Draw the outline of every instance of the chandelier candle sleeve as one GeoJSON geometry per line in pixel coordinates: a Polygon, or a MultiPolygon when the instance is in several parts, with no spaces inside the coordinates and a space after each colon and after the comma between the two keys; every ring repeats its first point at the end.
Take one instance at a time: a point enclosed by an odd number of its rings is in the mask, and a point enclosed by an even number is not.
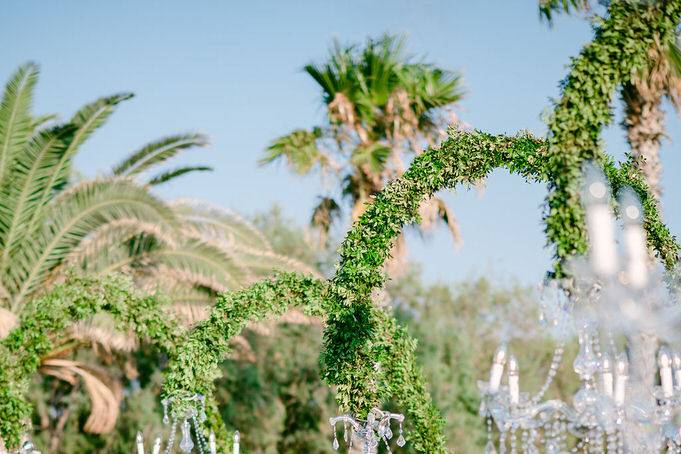
{"type": "Polygon", "coordinates": [[[602,357],[602,367],[601,365],[602,373],[602,382],[603,392],[609,397],[613,398],[613,374],[611,361],[610,356],[605,352],[602,357]]]}
{"type": "Polygon", "coordinates": [[[489,389],[489,393],[495,393],[498,391],[501,381],[506,360],[507,352],[507,348],[506,344],[501,344],[497,349],[494,355],[493,364],[490,372],[489,389]]]}
{"type": "Polygon", "coordinates": [[[626,384],[628,380],[628,361],[625,355],[621,354],[617,359],[616,368],[616,376],[614,398],[617,405],[620,406],[624,404],[625,398],[626,384]]]}
{"type": "Polygon", "coordinates": [[[144,450],[143,437],[141,432],[138,432],[136,436],[136,444],[137,454],[145,454],[144,450]]]}
{"type": "Polygon", "coordinates": [[[675,386],[677,389],[681,389],[681,354],[675,350],[672,357],[672,361],[674,372],[675,386]]]}
{"type": "Polygon", "coordinates": [[[672,364],[671,357],[669,351],[666,347],[662,347],[659,352],[659,356],[658,360],[660,369],[660,378],[663,391],[665,397],[672,397],[674,393],[673,386],[672,370],[671,366],[672,364]]]}
{"type": "Polygon", "coordinates": [[[590,242],[591,248],[589,257],[593,268],[596,273],[602,276],[612,276],[617,270],[617,255],[614,231],[614,218],[610,208],[607,188],[603,181],[595,180],[588,184],[587,194],[586,215],[587,227],[590,237],[590,242]]]}
{"type": "Polygon", "coordinates": [[[240,446],[240,435],[239,431],[234,432],[233,443],[233,454],[239,454],[240,446]]]}
{"type": "Polygon", "coordinates": [[[160,454],[161,446],[161,437],[159,436],[155,439],[152,451],[152,454],[160,454]]]}
{"type": "Polygon", "coordinates": [[[519,402],[519,375],[518,364],[517,360],[514,355],[510,355],[508,362],[508,379],[510,399],[513,405],[517,405],[519,402]]]}
{"type": "Polygon", "coordinates": [[[636,289],[644,288],[648,282],[648,251],[646,245],[646,235],[642,225],[642,213],[640,205],[634,194],[629,190],[624,192],[620,202],[624,224],[623,236],[627,254],[627,277],[630,286],[636,289]]]}

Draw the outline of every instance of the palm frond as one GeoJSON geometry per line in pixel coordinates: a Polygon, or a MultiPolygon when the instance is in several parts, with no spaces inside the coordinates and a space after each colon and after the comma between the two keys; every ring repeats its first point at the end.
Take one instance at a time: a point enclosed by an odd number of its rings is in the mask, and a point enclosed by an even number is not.
{"type": "Polygon", "coordinates": [[[545,20],[551,25],[554,18],[554,14],[562,14],[560,13],[571,14],[574,12],[587,12],[591,9],[589,0],[539,0],[539,12],[540,18],[545,20]]]}
{"type": "Polygon", "coordinates": [[[317,145],[317,141],[321,136],[321,131],[318,127],[311,131],[305,130],[297,130],[276,139],[270,144],[266,150],[266,155],[257,162],[261,165],[269,164],[280,159],[284,159],[287,163],[292,171],[300,175],[308,174],[316,166],[324,167],[328,160],[324,153],[321,152],[317,145]]]}
{"type": "Polygon", "coordinates": [[[351,157],[351,162],[356,166],[366,168],[370,173],[379,174],[383,172],[387,161],[392,151],[392,150],[388,145],[378,142],[365,146],[361,146],[356,148],[351,157]]]}
{"type": "MultiPolygon", "coordinates": [[[[76,128],[67,148],[62,154],[58,162],[53,165],[50,177],[44,181],[40,189],[35,195],[38,206],[46,205],[56,191],[64,187],[68,181],[72,170],[71,166],[73,158],[82,143],[93,134],[95,130],[99,128],[113,112],[117,104],[133,97],[132,93],[122,93],[98,99],[83,107],[70,119],[69,124],[76,128]]],[[[40,211],[36,211],[27,225],[28,230],[41,223],[40,211]]]]}
{"type": "Polygon", "coordinates": [[[194,147],[205,147],[209,142],[207,136],[199,133],[189,133],[165,137],[144,146],[139,150],[123,160],[113,168],[113,174],[123,176],[134,176],[144,171],[153,166],[161,163],[175,156],[182,151],[194,147]]]}
{"type": "Polygon", "coordinates": [[[175,248],[164,248],[156,251],[153,258],[156,266],[162,266],[181,272],[189,273],[193,276],[200,276],[207,282],[214,282],[222,289],[234,289],[239,288],[253,279],[248,268],[242,265],[237,255],[230,251],[226,251],[215,245],[199,239],[188,238],[175,248]]]}
{"type": "Polygon", "coordinates": [[[153,186],[165,183],[171,180],[186,174],[194,172],[201,172],[210,171],[214,170],[213,167],[207,166],[185,166],[160,173],[150,179],[147,184],[153,186]]]}
{"type": "Polygon", "coordinates": [[[319,245],[327,245],[329,232],[333,223],[339,219],[341,214],[341,209],[338,203],[332,197],[320,197],[319,202],[314,209],[310,222],[319,232],[319,245]]]}
{"type": "Polygon", "coordinates": [[[171,202],[170,206],[182,222],[183,236],[206,239],[213,243],[219,243],[221,248],[230,249],[237,245],[254,249],[267,251],[271,250],[271,245],[263,233],[251,223],[235,212],[205,201],[194,200],[185,198],[171,202]]]}
{"type": "Polygon", "coordinates": [[[115,321],[111,315],[107,313],[98,313],[88,319],[77,322],[70,328],[69,337],[85,344],[95,345],[109,353],[113,351],[122,352],[132,352],[138,347],[139,343],[137,338],[133,332],[121,332],[115,329],[116,325],[115,321]]]}
{"type": "MultiPolygon", "coordinates": [[[[33,89],[37,80],[39,70],[36,64],[29,63],[19,67],[7,82],[0,105],[0,181],[5,181],[15,158],[23,145],[28,140],[31,130],[32,118],[30,112],[32,101],[33,89]]],[[[3,223],[0,219],[0,229],[3,223]]]]}
{"type": "Polygon", "coordinates": [[[107,223],[121,219],[134,218],[150,223],[173,224],[175,220],[172,210],[142,187],[128,180],[116,179],[109,179],[83,182],[60,194],[45,212],[45,221],[43,227],[25,241],[8,273],[9,279],[8,286],[15,288],[13,309],[17,310],[26,296],[44,282],[47,272],[56,266],[92,232],[107,223]]]}
{"type": "Polygon", "coordinates": [[[303,67],[303,71],[307,73],[322,89],[325,104],[331,103],[335,98],[338,93],[347,93],[355,84],[355,70],[356,66],[354,62],[355,46],[343,46],[338,40],[334,40],[329,51],[329,58],[326,63],[320,64],[312,62],[303,67]]]}
{"type": "Polygon", "coordinates": [[[130,251],[126,244],[132,238],[142,236],[152,236],[158,241],[170,247],[175,247],[175,236],[176,232],[174,228],[162,224],[147,222],[134,218],[122,218],[104,224],[89,234],[78,246],[68,253],[64,260],[64,267],[77,267],[92,272],[99,272],[105,269],[117,269],[111,264],[123,260],[130,255],[130,251]]]}
{"type": "Polygon", "coordinates": [[[120,384],[108,377],[104,371],[85,365],[81,362],[56,358],[50,358],[42,361],[40,372],[45,375],[49,375],[74,385],[79,377],[83,382],[91,401],[91,410],[83,428],[84,432],[99,434],[110,432],[114,429],[122,396],[120,384]]]}
{"type": "Polygon", "coordinates": [[[0,234],[0,243],[2,247],[2,253],[0,257],[0,273],[4,273],[10,262],[10,257],[21,245],[21,241],[29,232],[28,227],[32,218],[37,216],[36,211],[45,210],[45,205],[39,205],[42,201],[40,197],[41,190],[52,175],[54,168],[60,161],[73,137],[75,127],[71,125],[66,125],[43,130],[30,141],[19,156],[17,156],[11,181],[4,182],[0,187],[0,216],[4,221],[6,227],[0,234]]]}
{"type": "Polygon", "coordinates": [[[54,121],[58,120],[59,116],[56,114],[45,114],[33,118],[31,124],[31,135],[37,132],[48,124],[54,121]]]}

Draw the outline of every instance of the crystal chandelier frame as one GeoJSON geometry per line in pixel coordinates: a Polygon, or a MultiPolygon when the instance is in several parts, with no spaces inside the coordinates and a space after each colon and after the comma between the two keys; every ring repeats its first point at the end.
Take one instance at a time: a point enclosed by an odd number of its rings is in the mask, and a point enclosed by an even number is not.
{"type": "Polygon", "coordinates": [[[344,429],[343,439],[348,446],[348,452],[351,452],[355,438],[362,441],[361,449],[363,454],[369,454],[377,452],[378,447],[382,439],[388,452],[392,452],[389,444],[394,435],[390,425],[393,420],[399,422],[399,435],[396,441],[397,446],[403,447],[406,443],[403,433],[403,424],[405,417],[401,414],[392,413],[375,408],[368,413],[366,420],[357,418],[350,414],[340,415],[329,419],[329,423],[332,427],[334,432],[334,438],[332,444],[333,450],[338,450],[340,446],[337,435],[337,424],[342,422],[344,429]]]}
{"type": "Polygon", "coordinates": [[[633,191],[627,188],[620,193],[619,209],[623,223],[621,243],[625,246],[624,263],[620,264],[614,219],[608,187],[602,174],[594,167],[585,168],[584,199],[589,246],[588,263],[576,261],[572,265],[571,280],[562,283],[563,297],[548,311],[541,314],[557,332],[559,338],[544,384],[535,395],[520,392],[519,362],[503,342],[495,353],[488,381],[478,383],[482,398],[480,413],[487,421],[488,440],[484,453],[539,453],[540,446],[547,453],[681,453],[681,432],[676,418],[681,408],[681,356],[668,347],[678,341],[679,307],[660,280],[651,279],[650,260],[643,223],[642,208],[633,191]],[[571,405],[558,399],[543,400],[563,360],[565,340],[575,333],[578,339],[579,351],[572,366],[580,381],[580,387],[573,397],[571,405]],[[667,344],[657,348],[658,341],[667,344]]]}

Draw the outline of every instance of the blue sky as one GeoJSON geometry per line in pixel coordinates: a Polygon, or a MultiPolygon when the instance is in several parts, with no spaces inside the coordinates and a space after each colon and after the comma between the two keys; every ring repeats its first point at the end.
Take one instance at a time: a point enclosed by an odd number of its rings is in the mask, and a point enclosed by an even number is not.
{"type": "MultiPolygon", "coordinates": [[[[249,215],[277,204],[301,224],[306,223],[317,196],[325,191],[318,179],[293,177],[282,167],[259,168],[255,162],[270,139],[294,129],[319,123],[324,115],[316,85],[299,71],[306,62],[323,58],[331,39],[358,41],[387,32],[407,35],[410,53],[425,55],[439,66],[462,71],[467,94],[458,111],[462,119],[477,128],[496,133],[513,133],[524,128],[540,135],[546,132],[540,116],[558,94],[558,81],[564,77],[569,59],[592,37],[589,25],[577,18],[560,18],[552,29],[539,21],[535,1],[371,0],[222,1],[148,1],[120,0],[116,2],[9,0],[3,2],[4,27],[0,28],[0,42],[4,43],[0,68],[0,78],[6,80],[18,64],[32,59],[43,68],[34,106],[39,113],[57,112],[65,119],[83,104],[103,95],[127,90],[136,93],[86,145],[77,159],[79,169],[88,176],[104,172],[123,156],[148,141],[172,133],[197,130],[211,135],[211,147],[183,157],[182,162],[209,163],[216,171],[180,179],[159,191],[166,198],[185,196],[206,199],[249,215]]],[[[460,218],[465,247],[456,253],[444,227],[426,241],[409,234],[410,257],[422,263],[428,279],[454,281],[489,272],[496,278],[532,283],[541,279],[551,260],[542,234],[541,207],[547,189],[541,185],[530,185],[503,172],[494,172],[483,193],[461,190],[444,195],[460,218]]],[[[674,234],[681,232],[681,152],[681,129],[678,116],[672,112],[668,119],[670,137],[663,146],[664,215],[674,234]]],[[[605,134],[609,152],[619,158],[626,149],[622,132],[614,125],[605,134]]]]}

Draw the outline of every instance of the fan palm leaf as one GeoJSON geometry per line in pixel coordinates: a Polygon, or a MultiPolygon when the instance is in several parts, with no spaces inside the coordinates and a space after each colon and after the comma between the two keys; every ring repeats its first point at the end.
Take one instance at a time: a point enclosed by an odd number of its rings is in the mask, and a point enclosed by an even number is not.
{"type": "Polygon", "coordinates": [[[260,165],[268,164],[281,159],[285,159],[291,170],[300,175],[306,174],[313,170],[316,166],[324,167],[328,159],[318,146],[317,141],[321,136],[321,130],[315,128],[312,130],[296,130],[288,134],[275,139],[267,148],[265,156],[258,161],[260,165]]]}

